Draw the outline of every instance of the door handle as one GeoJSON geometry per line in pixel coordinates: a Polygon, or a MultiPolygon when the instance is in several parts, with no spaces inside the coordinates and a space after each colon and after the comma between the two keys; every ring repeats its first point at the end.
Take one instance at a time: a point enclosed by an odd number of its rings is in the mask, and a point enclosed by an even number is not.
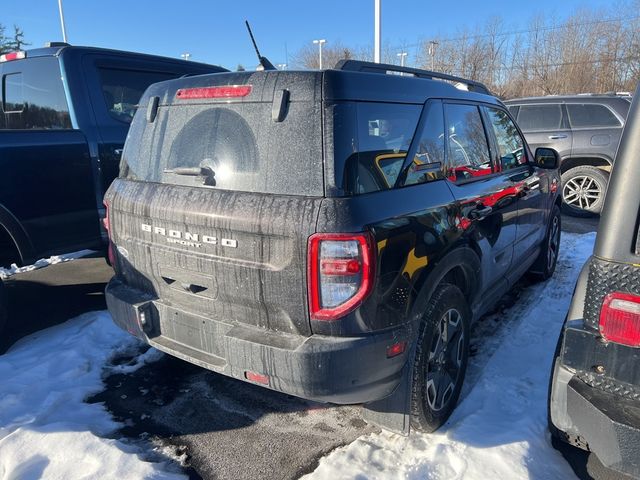
{"type": "Polygon", "coordinates": [[[549,134],[548,139],[552,140],[563,139],[567,138],[567,135],[565,134],[556,134],[554,135],[550,135],[549,134]]]}
{"type": "Polygon", "coordinates": [[[478,206],[472,209],[469,213],[469,217],[472,219],[481,219],[485,218],[492,213],[493,210],[491,206],[485,206],[481,204],[478,205],[478,206]]]}

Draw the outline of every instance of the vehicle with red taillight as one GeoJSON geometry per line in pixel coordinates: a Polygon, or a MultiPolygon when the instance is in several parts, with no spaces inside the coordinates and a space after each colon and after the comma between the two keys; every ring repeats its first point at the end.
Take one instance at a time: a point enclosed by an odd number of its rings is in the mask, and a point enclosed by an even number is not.
{"type": "MultiPolygon", "coordinates": [[[[130,123],[142,92],[152,83],[182,76],[227,71],[220,67],[182,60],[139,53],[71,45],[54,41],[44,47],[0,55],[0,179],[0,267],[7,267],[13,264],[28,265],[41,258],[86,249],[103,251],[108,236],[99,221],[104,215],[102,197],[118,173],[121,154],[130,123]]],[[[0,295],[0,333],[5,304],[0,295]]]]}
{"type": "Polygon", "coordinates": [[[557,153],[542,149],[533,156],[505,107],[482,84],[429,71],[346,60],[332,69],[321,71],[270,71],[222,73],[153,84],[142,97],[124,149],[121,173],[105,197],[115,276],[105,291],[108,305],[116,324],[161,350],[220,373],[308,399],[338,403],[366,403],[366,418],[395,431],[434,430],[444,422],[456,404],[465,373],[471,322],[484,313],[528,270],[546,278],[552,275],[557,261],[560,230],[557,153]],[[455,175],[464,168],[476,175],[455,175]],[[468,90],[453,86],[462,81],[468,90]]]}
{"type": "Polygon", "coordinates": [[[636,478],[640,478],[640,187],[640,101],[636,93],[631,107],[612,173],[599,226],[593,254],[581,271],[554,358],[549,394],[549,428],[554,438],[593,452],[604,466],[636,478]]]}

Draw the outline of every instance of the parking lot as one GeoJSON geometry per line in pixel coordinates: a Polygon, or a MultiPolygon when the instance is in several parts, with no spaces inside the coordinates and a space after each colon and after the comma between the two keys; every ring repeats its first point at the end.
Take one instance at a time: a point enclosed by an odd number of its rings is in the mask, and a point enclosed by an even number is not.
{"type": "MultiPolygon", "coordinates": [[[[123,373],[115,367],[131,365],[147,348],[139,344],[112,357],[104,368],[104,390],[87,398],[88,403],[102,403],[120,425],[111,435],[115,438],[125,437],[135,444],[169,445],[168,455],[182,463],[185,472],[192,478],[297,478],[316,469],[321,458],[338,447],[351,444],[357,439],[373,432],[372,444],[382,441],[378,429],[365,423],[358,407],[327,406],[301,400],[212,373],[169,356],[162,355],[130,373],[123,373]]],[[[7,282],[11,308],[25,304],[18,316],[15,312],[3,349],[23,337],[87,312],[105,309],[103,289],[112,272],[102,258],[83,258],[12,276],[7,282]]],[[[533,289],[527,282],[522,282],[500,302],[497,311],[480,322],[472,341],[472,360],[463,398],[470,395],[498,348],[519,324],[518,314],[533,300],[533,289]]],[[[564,453],[582,479],[599,471],[597,478],[609,478],[598,469],[597,462],[576,450],[569,449],[564,453]]],[[[564,232],[581,234],[596,231],[597,219],[578,219],[563,216],[564,232]]],[[[562,279],[565,274],[562,263],[557,275],[562,279]]]]}

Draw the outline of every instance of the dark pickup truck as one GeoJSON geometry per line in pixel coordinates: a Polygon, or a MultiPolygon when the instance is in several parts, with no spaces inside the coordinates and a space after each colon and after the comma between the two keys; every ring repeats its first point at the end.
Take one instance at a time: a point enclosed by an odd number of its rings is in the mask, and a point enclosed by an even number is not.
{"type": "MultiPolygon", "coordinates": [[[[9,53],[0,56],[0,79],[2,83],[2,98],[0,124],[0,267],[13,263],[28,264],[41,257],[82,249],[102,249],[106,241],[106,234],[99,221],[104,214],[103,195],[118,172],[120,157],[130,123],[141,95],[150,84],[183,76],[226,71],[221,67],[144,54],[56,43],[50,43],[44,48],[9,53]]],[[[4,310],[0,284],[0,312],[4,310]]],[[[5,316],[0,313],[0,331],[5,316]]]]}

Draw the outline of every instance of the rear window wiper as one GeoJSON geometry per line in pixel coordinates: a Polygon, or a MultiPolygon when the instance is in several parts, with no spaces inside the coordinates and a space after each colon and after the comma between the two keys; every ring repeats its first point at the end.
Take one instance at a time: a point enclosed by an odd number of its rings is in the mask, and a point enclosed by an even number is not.
{"type": "Polygon", "coordinates": [[[199,167],[178,167],[171,169],[164,169],[162,173],[167,173],[184,176],[194,176],[203,177],[203,183],[206,185],[215,185],[215,173],[211,167],[207,166],[201,166],[199,167]]]}

